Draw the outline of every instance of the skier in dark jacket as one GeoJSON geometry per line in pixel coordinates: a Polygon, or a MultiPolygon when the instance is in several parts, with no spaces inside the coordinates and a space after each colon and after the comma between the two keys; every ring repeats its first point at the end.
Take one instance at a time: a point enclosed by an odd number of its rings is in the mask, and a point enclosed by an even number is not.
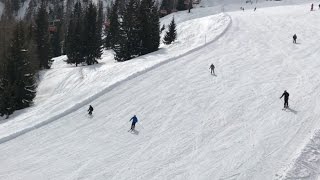
{"type": "Polygon", "coordinates": [[[211,74],[215,74],[214,70],[215,68],[216,67],[212,64],[211,64],[209,69],[211,69],[211,74]]]}
{"type": "Polygon", "coordinates": [[[92,115],[93,110],[94,110],[92,106],[90,104],[88,111],[89,113],[87,114],[92,115]]]}
{"type": "Polygon", "coordinates": [[[129,121],[129,122],[132,121],[131,128],[132,131],[136,130],[135,129],[135,125],[138,121],[138,120],[135,114],[129,121]]]}
{"type": "Polygon", "coordinates": [[[293,43],[295,43],[296,45],[297,35],[295,33],[293,36],[293,43]]]}
{"type": "Polygon", "coordinates": [[[313,8],[314,4],[311,4],[311,11],[313,11],[313,8]]]}
{"type": "Polygon", "coordinates": [[[281,97],[280,96],[280,100],[283,96],[284,98],[284,108],[289,108],[288,103],[289,97],[289,93],[285,90],[281,97]]]}

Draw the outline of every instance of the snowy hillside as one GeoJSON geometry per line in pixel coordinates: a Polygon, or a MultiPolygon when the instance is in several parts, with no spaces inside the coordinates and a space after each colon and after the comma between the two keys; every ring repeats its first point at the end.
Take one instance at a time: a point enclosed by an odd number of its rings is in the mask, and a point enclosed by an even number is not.
{"type": "Polygon", "coordinates": [[[218,14],[220,7],[203,8],[193,9],[191,15],[183,11],[163,18],[162,23],[167,25],[173,15],[178,25],[178,41],[169,46],[162,45],[159,51],[122,64],[113,62],[112,53],[106,50],[100,65],[73,67],[64,63],[65,57],[56,58],[52,69],[42,72],[37,96],[33,107],[18,112],[6,122],[0,123],[0,179],[245,179],[292,179],[296,178],[317,179],[317,157],[307,154],[317,141],[317,134],[309,144],[315,130],[320,128],[319,84],[320,52],[319,36],[320,10],[310,12],[310,3],[301,5],[261,8],[256,11],[235,11],[218,14]],[[285,88],[290,94],[290,109],[286,111],[281,110],[283,103],[279,98],[285,88]],[[136,132],[128,132],[130,125],[129,120],[135,113],[139,119],[136,132]],[[209,68],[210,63],[215,63],[217,76],[210,75],[209,68]],[[91,118],[85,114],[90,103],[95,109],[91,118]],[[305,161],[309,162],[308,157],[313,157],[314,163],[307,167],[302,165],[305,161]],[[298,44],[292,44],[292,36],[295,32],[298,36],[298,44]]]}

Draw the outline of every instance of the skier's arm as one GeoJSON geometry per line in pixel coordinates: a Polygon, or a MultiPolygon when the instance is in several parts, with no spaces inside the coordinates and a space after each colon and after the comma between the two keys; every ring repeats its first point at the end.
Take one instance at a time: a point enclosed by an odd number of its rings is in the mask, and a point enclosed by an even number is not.
{"type": "Polygon", "coordinates": [[[284,96],[284,92],[280,98],[280,99],[284,96]]]}

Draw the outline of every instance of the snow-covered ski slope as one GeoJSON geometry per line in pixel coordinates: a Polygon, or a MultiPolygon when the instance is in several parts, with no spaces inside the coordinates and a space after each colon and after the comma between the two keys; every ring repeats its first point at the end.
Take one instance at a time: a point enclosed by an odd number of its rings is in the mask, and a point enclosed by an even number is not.
{"type": "MultiPolygon", "coordinates": [[[[213,8],[195,9],[190,16],[178,12],[175,16],[179,30],[179,39],[174,45],[162,46],[160,51],[123,64],[113,63],[111,55],[105,52],[103,61],[99,65],[87,67],[72,67],[63,63],[63,57],[57,59],[52,69],[42,74],[35,106],[17,113],[8,121],[0,124],[0,179],[243,179],[292,179],[304,175],[304,179],[317,178],[316,171],[302,170],[299,159],[309,156],[298,156],[313,134],[314,130],[320,128],[319,84],[320,52],[319,35],[320,11],[309,12],[310,4],[292,6],[274,7],[242,12],[238,11],[210,16],[214,12],[213,8]],[[290,110],[282,111],[283,102],[279,98],[285,88],[290,94],[290,110]],[[138,118],[137,131],[133,133],[127,132],[130,127],[129,119],[135,114],[138,118]],[[209,68],[210,63],[215,63],[217,76],[210,75],[209,68]],[[91,118],[85,113],[90,103],[95,109],[91,118]],[[292,44],[292,36],[295,32],[298,36],[298,44],[292,44]]],[[[167,24],[171,20],[169,16],[162,20],[167,24]]],[[[312,169],[320,168],[313,164],[312,169]]]]}

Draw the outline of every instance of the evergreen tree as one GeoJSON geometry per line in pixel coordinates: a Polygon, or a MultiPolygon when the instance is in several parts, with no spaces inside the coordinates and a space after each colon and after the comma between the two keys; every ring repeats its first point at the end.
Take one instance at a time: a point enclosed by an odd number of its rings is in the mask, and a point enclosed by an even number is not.
{"type": "Polygon", "coordinates": [[[21,21],[17,26],[14,32],[14,36],[12,40],[9,53],[4,69],[3,75],[0,81],[0,90],[3,94],[0,98],[5,101],[0,104],[0,114],[3,115],[3,114],[10,115],[13,111],[25,108],[30,106],[35,95],[35,88],[34,72],[33,72],[28,59],[26,46],[25,43],[25,37],[21,21]]]}
{"type": "Polygon", "coordinates": [[[48,29],[49,25],[48,20],[48,14],[46,10],[46,6],[43,0],[40,7],[41,8],[39,8],[35,22],[36,22],[36,33],[35,33],[38,51],[38,57],[40,61],[40,68],[42,68],[49,69],[50,67],[51,59],[49,55],[50,53],[49,34],[48,29]]]}
{"type": "Polygon", "coordinates": [[[83,49],[83,53],[86,63],[89,65],[96,63],[98,63],[96,59],[96,58],[100,58],[101,54],[101,49],[100,44],[101,34],[99,35],[100,30],[98,30],[97,21],[97,10],[95,5],[91,2],[92,3],[89,3],[85,17],[84,28],[84,34],[83,32],[84,38],[83,45],[84,45],[83,49]]]}
{"type": "Polygon", "coordinates": [[[167,31],[163,42],[166,44],[170,44],[175,40],[177,36],[176,29],[176,25],[173,17],[172,20],[168,27],[169,30],[167,31]]]}
{"type": "Polygon", "coordinates": [[[150,52],[152,52],[157,51],[160,44],[160,19],[158,9],[158,4],[156,4],[154,3],[152,7],[151,17],[151,32],[150,36],[152,44],[152,46],[150,48],[150,52]]]}
{"type": "Polygon", "coordinates": [[[97,24],[97,28],[95,40],[95,58],[101,58],[102,52],[102,48],[103,44],[102,37],[103,26],[104,16],[103,9],[103,5],[102,1],[99,1],[98,7],[97,24]]]}
{"type": "Polygon", "coordinates": [[[127,41],[126,46],[127,51],[126,60],[139,56],[141,52],[141,40],[139,35],[141,31],[141,24],[139,18],[139,1],[137,0],[130,0],[126,7],[122,24],[122,27],[126,35],[125,37],[127,41]]]}
{"type": "Polygon", "coordinates": [[[164,32],[162,31],[165,30],[165,25],[164,23],[160,30],[160,33],[164,32]]]}
{"type": "Polygon", "coordinates": [[[117,41],[114,46],[113,49],[115,53],[115,60],[119,62],[122,62],[127,60],[130,59],[130,54],[128,50],[128,42],[127,35],[123,27],[120,27],[120,29],[118,31],[117,41]]]}
{"type": "Polygon", "coordinates": [[[159,15],[157,5],[151,0],[143,0],[141,1],[140,10],[140,15],[139,17],[141,24],[140,38],[142,42],[141,54],[143,55],[157,50],[159,45],[160,39],[160,30],[159,15]]]}
{"type": "Polygon", "coordinates": [[[66,40],[66,53],[68,58],[67,63],[71,64],[75,64],[76,66],[81,63],[84,62],[83,39],[84,33],[82,23],[83,25],[82,12],[82,7],[80,2],[77,2],[74,7],[72,17],[69,22],[66,40]]]}
{"type": "Polygon", "coordinates": [[[118,38],[119,34],[120,24],[118,14],[118,0],[116,0],[112,7],[110,15],[110,26],[107,33],[105,41],[105,47],[108,48],[114,48],[118,38]]]}
{"type": "Polygon", "coordinates": [[[186,10],[186,7],[184,3],[185,0],[178,0],[178,3],[176,8],[179,12],[180,11],[186,10]]]}
{"type": "Polygon", "coordinates": [[[169,5],[168,0],[162,0],[160,8],[162,10],[169,10],[169,5]]]}
{"type": "Polygon", "coordinates": [[[61,55],[61,36],[60,38],[61,34],[61,27],[59,24],[57,27],[57,31],[52,34],[50,42],[51,42],[52,51],[53,57],[56,57],[61,55]]]}

